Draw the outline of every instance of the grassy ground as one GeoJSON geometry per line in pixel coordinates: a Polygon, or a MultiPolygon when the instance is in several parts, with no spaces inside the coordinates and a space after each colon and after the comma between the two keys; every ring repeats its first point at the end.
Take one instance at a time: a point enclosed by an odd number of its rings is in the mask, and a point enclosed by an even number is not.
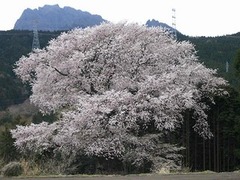
{"type": "Polygon", "coordinates": [[[211,180],[240,180],[240,172],[232,172],[216,173],[206,172],[203,172],[199,173],[192,173],[172,174],[150,174],[130,175],[123,176],[113,175],[103,175],[105,176],[99,175],[86,175],[66,176],[61,176],[63,175],[55,176],[48,176],[28,177],[14,177],[10,178],[0,177],[1,180],[7,180],[11,179],[20,180],[75,180],[79,179],[86,180],[160,180],[211,180]]]}

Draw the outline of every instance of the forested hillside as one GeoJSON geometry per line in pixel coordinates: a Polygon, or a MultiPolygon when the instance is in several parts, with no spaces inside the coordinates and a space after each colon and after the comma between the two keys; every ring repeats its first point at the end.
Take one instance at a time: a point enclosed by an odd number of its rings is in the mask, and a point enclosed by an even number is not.
{"type": "MultiPolygon", "coordinates": [[[[7,106],[20,103],[27,99],[29,92],[23,84],[18,80],[13,72],[14,63],[23,55],[27,55],[32,50],[33,32],[31,31],[20,31],[12,30],[10,31],[1,31],[0,34],[0,109],[5,109],[7,106]]],[[[50,39],[54,38],[60,34],[60,32],[48,32],[39,32],[39,39],[41,47],[45,47],[50,39]]]]}
{"type": "Polygon", "coordinates": [[[230,35],[215,37],[189,37],[185,36],[181,37],[180,35],[179,39],[184,40],[188,40],[194,44],[195,44],[198,55],[200,58],[200,60],[204,62],[207,66],[218,70],[219,75],[224,77],[229,81],[231,85],[235,87],[239,87],[239,81],[237,77],[236,76],[234,66],[234,62],[233,62],[236,55],[237,50],[240,48],[240,37],[239,33],[237,34],[230,35]]]}
{"type": "MultiPolygon", "coordinates": [[[[215,97],[216,105],[211,105],[211,109],[207,112],[208,116],[208,122],[213,133],[214,137],[208,140],[204,139],[193,131],[192,127],[195,123],[191,118],[193,112],[189,111],[185,112],[184,117],[185,120],[182,129],[177,133],[173,133],[167,137],[172,143],[177,143],[187,148],[182,152],[183,158],[183,166],[187,167],[191,170],[199,170],[228,171],[232,171],[239,168],[240,160],[240,122],[239,77],[236,76],[233,64],[234,59],[237,52],[240,48],[240,33],[217,37],[191,37],[178,34],[178,41],[186,40],[192,42],[198,52],[199,59],[208,67],[218,69],[219,75],[225,78],[229,81],[230,85],[227,89],[231,95],[227,97],[215,97]],[[229,68],[226,70],[226,62],[228,62],[229,68]]],[[[42,117],[42,114],[38,113],[29,118],[9,114],[6,110],[10,105],[19,104],[25,101],[29,96],[31,92],[29,87],[21,82],[12,71],[15,63],[23,55],[27,55],[32,49],[33,31],[19,31],[14,30],[10,31],[1,31],[0,34],[0,120],[0,159],[4,159],[2,164],[19,158],[13,145],[13,141],[8,130],[19,124],[27,124],[32,121],[38,123],[44,120],[50,122],[55,120],[54,114],[47,117],[42,117]]],[[[51,39],[56,38],[61,32],[39,31],[39,37],[41,49],[45,47],[51,39]]],[[[92,162],[95,160],[91,158],[92,162]]]]}

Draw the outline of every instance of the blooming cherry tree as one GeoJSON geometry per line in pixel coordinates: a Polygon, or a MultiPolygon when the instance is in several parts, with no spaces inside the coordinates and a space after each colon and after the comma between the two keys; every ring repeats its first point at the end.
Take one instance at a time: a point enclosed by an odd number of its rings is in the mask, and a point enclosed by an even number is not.
{"type": "Polygon", "coordinates": [[[193,110],[196,123],[193,128],[198,133],[205,138],[211,136],[205,110],[209,107],[201,99],[208,99],[212,102],[212,95],[221,95],[225,92],[220,87],[227,84],[225,80],[216,76],[216,70],[207,68],[198,60],[194,46],[188,41],[179,42],[172,38],[168,32],[156,27],[149,28],[141,25],[128,23],[105,23],[101,25],[84,29],[75,29],[61,35],[55,39],[51,40],[45,49],[38,49],[28,55],[21,58],[16,64],[15,73],[25,82],[29,82],[32,88],[31,102],[38,107],[44,113],[60,113],[59,120],[51,124],[43,123],[37,125],[19,126],[10,132],[16,140],[15,145],[23,151],[28,150],[39,152],[52,148],[65,154],[76,154],[80,151],[86,154],[108,158],[122,158],[131,151],[136,149],[140,155],[136,157],[135,163],[140,162],[142,157],[150,156],[158,146],[159,135],[165,131],[173,131],[183,123],[183,112],[189,109],[193,110]]]}

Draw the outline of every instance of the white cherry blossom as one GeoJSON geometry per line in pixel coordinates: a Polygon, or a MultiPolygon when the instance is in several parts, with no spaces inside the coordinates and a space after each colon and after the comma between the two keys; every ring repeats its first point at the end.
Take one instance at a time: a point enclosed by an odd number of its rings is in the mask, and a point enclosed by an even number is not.
{"type": "Polygon", "coordinates": [[[201,98],[212,100],[212,95],[220,95],[224,92],[221,87],[227,85],[225,80],[217,76],[217,71],[204,66],[198,59],[194,45],[187,41],[180,42],[173,39],[170,33],[159,28],[149,28],[141,25],[128,23],[105,23],[95,27],[83,29],[76,29],[62,34],[55,39],[51,40],[45,49],[34,51],[27,56],[23,56],[16,64],[15,72],[23,81],[31,84],[32,89],[31,102],[38,107],[43,113],[60,113],[60,120],[51,124],[43,123],[36,125],[32,124],[26,127],[20,126],[10,132],[16,140],[15,144],[20,150],[43,151],[48,148],[53,148],[66,154],[76,153],[80,151],[86,154],[110,158],[123,158],[133,147],[137,148],[140,157],[150,154],[150,149],[158,147],[155,135],[167,131],[173,131],[183,123],[183,112],[189,109],[193,111],[196,122],[194,129],[203,137],[211,136],[205,111],[208,107],[201,98]],[[149,150],[146,150],[146,141],[149,150]]]}

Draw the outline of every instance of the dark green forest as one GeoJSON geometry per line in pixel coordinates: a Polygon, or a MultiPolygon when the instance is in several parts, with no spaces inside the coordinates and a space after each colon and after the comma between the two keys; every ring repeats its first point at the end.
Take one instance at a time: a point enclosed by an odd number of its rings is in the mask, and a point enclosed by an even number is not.
{"type": "MultiPolygon", "coordinates": [[[[218,75],[224,77],[229,83],[227,90],[230,96],[224,97],[215,97],[215,103],[208,112],[208,120],[214,137],[210,139],[204,139],[194,132],[192,127],[195,123],[191,116],[191,112],[185,112],[185,122],[179,131],[168,137],[171,142],[185,147],[186,149],[182,151],[183,159],[182,157],[183,166],[190,171],[199,171],[210,170],[218,172],[227,171],[232,171],[240,169],[240,101],[239,97],[240,83],[239,69],[236,68],[236,62],[239,58],[237,53],[240,48],[240,33],[216,37],[189,37],[178,33],[178,41],[186,40],[192,42],[195,46],[199,60],[203,62],[207,67],[218,69],[218,75]]],[[[33,31],[20,31],[12,30],[10,31],[0,31],[0,160],[0,167],[11,161],[18,160],[22,157],[17,151],[13,145],[14,140],[11,137],[9,130],[19,124],[27,124],[31,122],[38,123],[43,120],[50,122],[54,121],[55,116],[51,115],[46,117],[36,110],[31,114],[26,115],[21,113],[17,114],[9,111],[9,107],[15,105],[23,103],[28,98],[31,93],[29,89],[28,85],[22,84],[20,80],[16,77],[13,71],[14,65],[22,55],[26,55],[32,51],[33,31]]],[[[53,32],[39,31],[38,34],[41,48],[45,47],[51,39],[55,38],[62,32],[53,32]]]]}
{"type": "MultiPolygon", "coordinates": [[[[29,31],[20,31],[13,30],[9,31],[0,31],[0,86],[0,109],[2,110],[10,105],[17,104],[21,103],[28,98],[29,92],[25,86],[17,79],[13,71],[12,71],[14,67],[14,63],[23,55],[27,55],[32,50],[33,32],[29,31]]],[[[57,37],[61,32],[39,32],[39,39],[41,47],[45,47],[50,39],[57,37]]]]}

